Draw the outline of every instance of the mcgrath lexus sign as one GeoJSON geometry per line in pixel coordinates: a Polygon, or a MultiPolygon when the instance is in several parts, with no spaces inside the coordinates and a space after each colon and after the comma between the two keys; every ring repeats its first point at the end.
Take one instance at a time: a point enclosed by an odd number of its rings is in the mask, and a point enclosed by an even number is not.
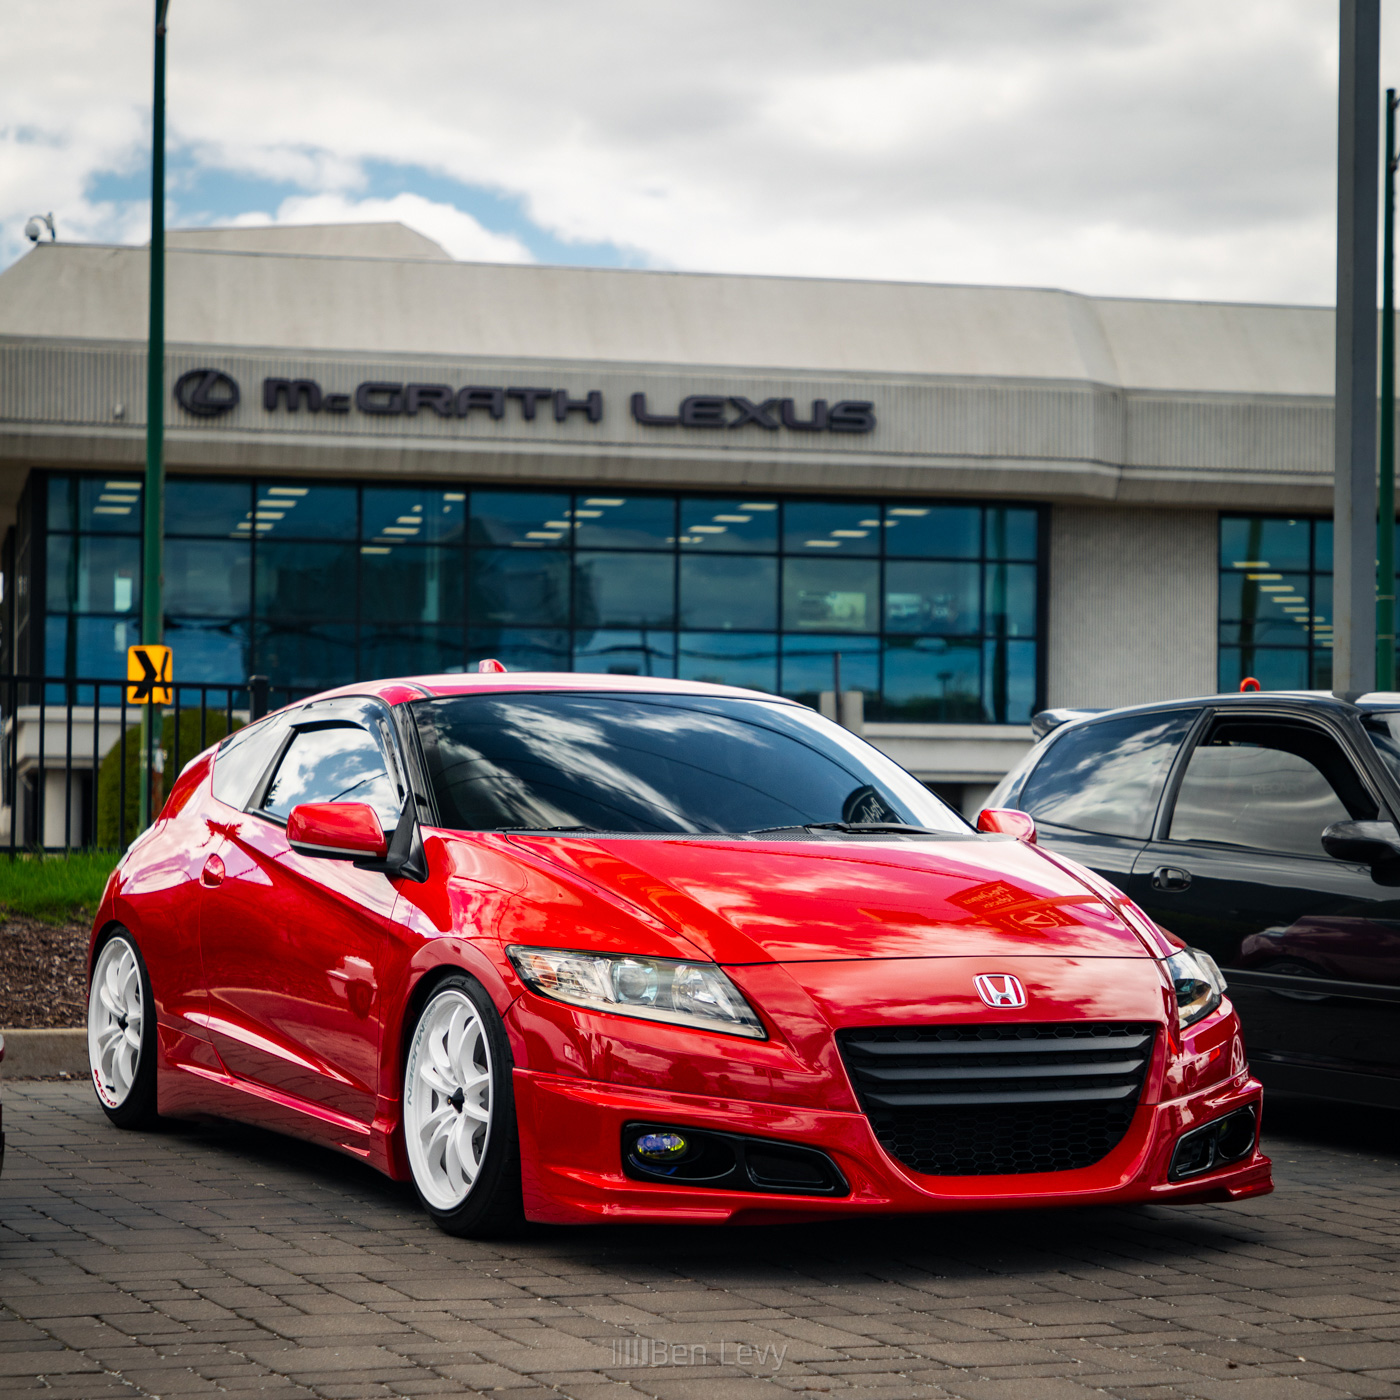
{"type": "MultiPolygon", "coordinates": [[[[518,415],[519,420],[568,422],[573,415],[591,424],[603,421],[605,395],[596,389],[579,396],[561,388],[363,381],[350,392],[325,391],[316,379],[266,377],[262,386],[262,408],[266,413],[357,414],[373,417],[414,417],[425,414],[442,419],[468,419],[476,413],[497,421],[518,415]]],[[[629,413],[636,423],[647,428],[738,429],[750,427],[773,433],[869,433],[877,426],[871,401],[814,399],[802,402],[790,397],[756,400],[743,395],[689,395],[673,405],[649,404],[646,392],[630,394],[629,413]]],[[[181,375],[173,388],[177,403],[195,417],[212,418],[228,412],[240,402],[239,385],[227,372],[203,367],[181,375]]]]}

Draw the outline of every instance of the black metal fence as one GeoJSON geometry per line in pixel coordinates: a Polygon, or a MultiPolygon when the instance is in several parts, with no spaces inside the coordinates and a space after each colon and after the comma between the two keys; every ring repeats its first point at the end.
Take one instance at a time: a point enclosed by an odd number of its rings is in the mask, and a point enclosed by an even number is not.
{"type": "Polygon", "coordinates": [[[141,785],[146,785],[153,818],[180,772],[190,759],[237,727],[311,692],[271,686],[265,677],[250,677],[243,686],[173,683],[168,706],[131,705],[125,681],[14,675],[0,677],[0,852],[125,848],[138,833],[141,785]]]}

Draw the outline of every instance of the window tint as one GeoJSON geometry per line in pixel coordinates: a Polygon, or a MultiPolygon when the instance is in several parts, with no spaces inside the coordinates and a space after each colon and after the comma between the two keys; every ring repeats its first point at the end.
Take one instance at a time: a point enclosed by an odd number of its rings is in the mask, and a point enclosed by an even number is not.
{"type": "Polygon", "coordinates": [[[916,780],[876,750],[801,707],[683,695],[666,697],[536,693],[495,696],[478,695],[422,702],[414,706],[443,823],[462,830],[562,826],[626,832],[744,832],[759,828],[832,821],[894,821],[965,834],[967,826],[916,780]]]}
{"type": "Polygon", "coordinates": [[[273,758],[288,728],[285,716],[274,716],[256,724],[245,727],[223,741],[216,756],[212,784],[213,795],[220,801],[240,810],[246,807],[260,778],[273,758]]]}
{"type": "Polygon", "coordinates": [[[1151,826],[1166,774],[1193,716],[1189,710],[1095,722],[1070,728],[1053,742],[1024,785],[1018,805],[1041,822],[1099,834],[1146,839],[1151,835],[1151,826]]]}
{"type": "Polygon", "coordinates": [[[401,806],[398,790],[388,774],[376,740],[359,726],[339,725],[299,731],[277,769],[260,810],[284,820],[295,806],[303,803],[326,802],[366,803],[374,808],[387,832],[397,823],[401,806]]]}
{"type": "Polygon", "coordinates": [[[1321,833],[1329,823],[1350,819],[1375,820],[1376,808],[1352,766],[1336,742],[1321,731],[1301,725],[1228,721],[1220,723],[1190,757],[1173,815],[1169,839],[1181,841],[1209,841],[1286,854],[1322,856],[1321,833]]]}

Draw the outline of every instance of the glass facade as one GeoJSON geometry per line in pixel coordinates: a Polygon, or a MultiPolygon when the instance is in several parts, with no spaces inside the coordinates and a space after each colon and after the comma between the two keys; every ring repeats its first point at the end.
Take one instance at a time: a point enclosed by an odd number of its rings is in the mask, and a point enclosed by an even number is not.
{"type": "MultiPolygon", "coordinates": [[[[1041,702],[1043,519],[1039,507],[900,500],[866,502],[754,495],[643,494],[172,478],[167,489],[165,563],[166,640],[174,649],[177,679],[233,685],[258,672],[278,686],[317,688],[375,676],[460,671],[495,656],[508,667],[699,678],[777,692],[814,704],[840,673],[842,688],[863,690],[870,719],[1024,723],[1041,702]]],[[[33,502],[43,519],[43,668],[49,676],[117,677],[139,632],[141,485],[137,477],[49,474],[33,502]]]]}
{"type": "Polygon", "coordinates": [[[1254,677],[1264,689],[1331,689],[1332,677],[1332,520],[1327,518],[1224,515],[1220,519],[1219,682],[1221,691],[1237,691],[1243,678],[1254,677]]]}

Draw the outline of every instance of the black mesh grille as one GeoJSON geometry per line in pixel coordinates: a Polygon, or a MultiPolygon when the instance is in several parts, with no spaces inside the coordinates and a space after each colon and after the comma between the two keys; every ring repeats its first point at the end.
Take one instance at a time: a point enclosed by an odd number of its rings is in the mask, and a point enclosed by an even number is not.
{"type": "Polygon", "coordinates": [[[1082,1023],[897,1027],[847,1030],[837,1034],[841,1052],[879,1141],[892,1156],[920,1174],[983,1175],[1070,1170],[1089,1166],[1105,1157],[1126,1133],[1141,1092],[1156,1033],[1151,1023],[1082,1023]]]}

